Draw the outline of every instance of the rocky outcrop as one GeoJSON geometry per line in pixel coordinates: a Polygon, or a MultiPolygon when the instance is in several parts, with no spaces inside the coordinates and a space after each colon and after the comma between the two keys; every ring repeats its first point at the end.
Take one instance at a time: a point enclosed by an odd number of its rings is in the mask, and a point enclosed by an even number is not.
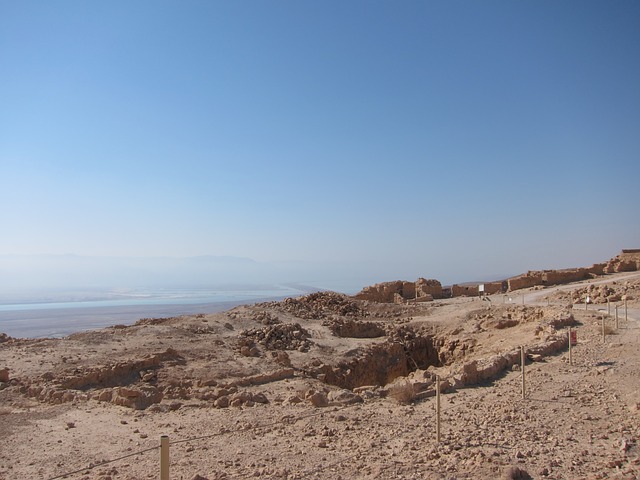
{"type": "Polygon", "coordinates": [[[0,333],[0,344],[7,342],[14,341],[15,339],[4,333],[0,333]]]}

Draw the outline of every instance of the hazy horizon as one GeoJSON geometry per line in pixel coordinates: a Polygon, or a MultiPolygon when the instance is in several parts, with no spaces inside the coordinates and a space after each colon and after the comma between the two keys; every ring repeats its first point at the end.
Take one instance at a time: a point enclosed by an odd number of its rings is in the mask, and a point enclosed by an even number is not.
{"type": "Polygon", "coordinates": [[[479,272],[459,272],[457,277],[449,275],[430,275],[408,276],[397,270],[395,276],[385,277],[383,273],[374,271],[375,266],[360,265],[356,270],[353,264],[346,266],[312,264],[308,262],[275,263],[259,262],[249,258],[208,256],[188,257],[93,257],[70,254],[57,255],[45,254],[41,255],[0,255],[0,304],[17,303],[96,300],[123,297],[170,295],[190,297],[196,295],[208,296],[211,292],[270,291],[272,296],[284,294],[289,287],[293,293],[303,293],[307,290],[331,290],[352,294],[369,285],[382,282],[401,280],[413,281],[420,277],[437,279],[444,285],[469,282],[502,280],[524,272],[483,273],[479,272]]]}

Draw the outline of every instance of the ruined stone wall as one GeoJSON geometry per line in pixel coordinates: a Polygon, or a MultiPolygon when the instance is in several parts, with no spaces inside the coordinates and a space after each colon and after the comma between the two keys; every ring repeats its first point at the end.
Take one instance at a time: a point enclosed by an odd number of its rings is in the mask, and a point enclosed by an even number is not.
{"type": "Polygon", "coordinates": [[[548,270],[543,272],[542,277],[543,284],[548,285],[554,285],[574,282],[590,278],[589,270],[585,268],[576,268],[578,269],[556,270],[548,270]]]}
{"type": "Polygon", "coordinates": [[[590,278],[592,273],[603,270],[604,269],[594,265],[594,267],[588,268],[582,268],[558,270],[530,271],[522,275],[508,279],[508,290],[510,291],[542,285],[557,285],[584,280],[590,278]]]}
{"type": "Polygon", "coordinates": [[[419,278],[416,283],[416,287],[418,294],[418,300],[421,297],[430,295],[433,298],[443,298],[443,291],[441,283],[437,280],[433,279],[429,279],[419,278]]]}
{"type": "Polygon", "coordinates": [[[452,297],[467,296],[478,296],[479,292],[478,285],[463,286],[459,285],[453,285],[451,288],[452,297]]]}
{"type": "Polygon", "coordinates": [[[361,300],[366,300],[384,303],[394,303],[394,300],[397,294],[401,297],[402,287],[403,282],[399,281],[395,281],[391,282],[386,282],[365,287],[362,291],[353,296],[355,298],[361,300]]]}
{"type": "Polygon", "coordinates": [[[381,283],[366,287],[360,292],[353,296],[357,299],[373,301],[383,303],[402,303],[408,300],[412,300],[416,298],[416,290],[418,301],[429,301],[435,298],[443,298],[442,286],[439,281],[433,279],[427,280],[421,277],[417,282],[397,281],[381,283]]]}
{"type": "Polygon", "coordinates": [[[505,290],[506,286],[505,282],[501,281],[497,282],[494,282],[484,283],[484,291],[485,293],[490,295],[491,294],[499,293],[505,290]]]}
{"type": "Polygon", "coordinates": [[[593,275],[603,275],[605,272],[606,263],[598,263],[600,264],[595,264],[591,267],[588,270],[589,273],[593,275]]]}
{"type": "Polygon", "coordinates": [[[604,268],[605,273],[614,273],[640,270],[640,249],[624,249],[620,254],[609,261],[604,268]]]}
{"type": "Polygon", "coordinates": [[[511,291],[526,288],[528,288],[543,284],[542,272],[536,271],[530,271],[525,274],[510,278],[507,280],[508,284],[508,290],[511,291]]]}

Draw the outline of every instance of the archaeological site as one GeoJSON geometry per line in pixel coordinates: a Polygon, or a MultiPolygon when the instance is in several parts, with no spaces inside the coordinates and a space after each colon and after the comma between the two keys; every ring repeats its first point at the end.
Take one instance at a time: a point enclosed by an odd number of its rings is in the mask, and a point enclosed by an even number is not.
{"type": "Polygon", "coordinates": [[[160,479],[310,479],[640,479],[640,259],[640,250],[624,250],[610,261],[576,269],[533,271],[500,281],[444,286],[437,279],[399,280],[366,287],[353,297],[324,290],[301,297],[241,306],[224,312],[165,318],[142,318],[133,325],[116,325],[100,330],[79,332],[61,339],[22,339],[0,334],[0,479],[160,479]]]}

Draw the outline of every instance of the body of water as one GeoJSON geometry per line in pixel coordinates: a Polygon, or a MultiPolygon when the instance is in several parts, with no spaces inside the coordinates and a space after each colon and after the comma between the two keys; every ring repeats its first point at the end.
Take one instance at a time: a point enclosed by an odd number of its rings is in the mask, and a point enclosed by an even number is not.
{"type": "Polygon", "coordinates": [[[14,337],[38,338],[45,337],[62,337],[78,331],[101,328],[118,324],[131,325],[141,318],[165,317],[224,311],[239,305],[298,296],[317,290],[312,287],[300,286],[278,286],[256,288],[213,290],[206,289],[115,292],[91,292],[91,294],[74,294],[74,300],[69,299],[69,294],[60,296],[60,301],[20,302],[6,302],[0,305],[0,331],[14,337]]]}

